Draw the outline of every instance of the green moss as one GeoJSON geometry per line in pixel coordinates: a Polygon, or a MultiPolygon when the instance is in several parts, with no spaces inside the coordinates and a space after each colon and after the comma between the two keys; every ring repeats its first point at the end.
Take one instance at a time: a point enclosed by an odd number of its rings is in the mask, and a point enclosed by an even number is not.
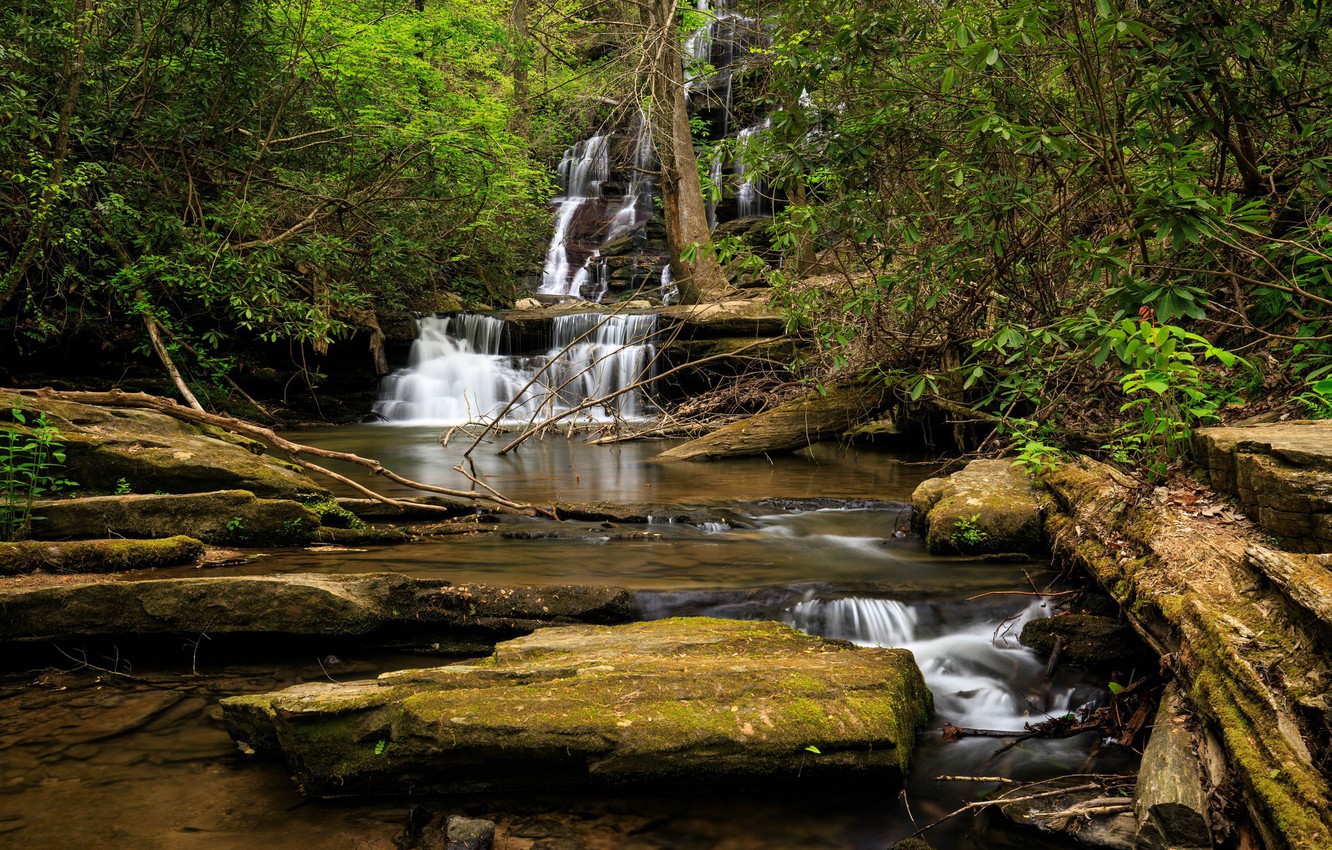
{"type": "Polygon", "coordinates": [[[1243,579],[1228,575],[1218,561],[1235,556],[1215,552],[1217,574],[1198,569],[1205,562],[1188,560],[1196,554],[1179,546],[1178,534],[1150,504],[1130,509],[1117,502],[1117,510],[1107,510],[1113,490],[1104,479],[1072,466],[1050,476],[1057,496],[1072,516],[1052,517],[1047,524],[1059,552],[1084,566],[1125,605],[1129,615],[1163,645],[1177,647],[1173,658],[1201,715],[1216,732],[1256,822],[1269,847],[1305,850],[1327,846],[1332,813],[1327,780],[1306,760],[1304,741],[1291,742],[1301,735],[1283,703],[1322,681],[1324,662],[1308,651],[1309,639],[1282,617],[1280,601],[1255,592],[1235,593],[1230,585],[1243,579]],[[1279,669],[1281,685],[1274,686],[1259,676],[1259,669],[1279,669]]]}
{"type": "Polygon", "coordinates": [[[354,514],[341,506],[336,500],[330,496],[304,501],[305,506],[317,515],[321,525],[332,528],[351,529],[363,529],[367,527],[366,523],[354,514]]]}
{"type": "Polygon", "coordinates": [[[498,646],[496,654],[450,674],[441,669],[386,679],[393,687],[368,684],[331,687],[312,697],[299,690],[269,696],[279,737],[293,764],[299,763],[307,787],[329,790],[336,776],[341,787],[362,789],[380,782],[384,759],[367,762],[366,749],[379,744],[398,761],[435,776],[433,788],[457,787],[462,779],[449,776],[448,764],[488,759],[495,752],[537,771],[555,762],[585,761],[589,771],[609,781],[688,779],[692,774],[759,776],[798,775],[814,746],[820,752],[810,770],[906,770],[917,728],[928,716],[931,698],[918,671],[905,651],[863,649],[807,636],[781,624],[677,618],[617,627],[572,627],[545,630],[498,646]]]}
{"type": "Polygon", "coordinates": [[[15,575],[41,571],[56,573],[99,573],[167,567],[197,560],[203,553],[204,545],[198,540],[183,535],[168,538],[149,540],[121,539],[57,542],[26,541],[0,544],[0,575],[15,575]]]}

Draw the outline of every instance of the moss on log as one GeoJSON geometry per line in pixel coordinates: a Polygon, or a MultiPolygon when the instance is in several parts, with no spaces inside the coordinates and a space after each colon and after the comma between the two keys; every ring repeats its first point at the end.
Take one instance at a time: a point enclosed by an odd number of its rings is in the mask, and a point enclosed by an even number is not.
{"type": "Polygon", "coordinates": [[[1270,850],[1317,850],[1332,841],[1332,787],[1319,766],[1328,764],[1332,709],[1327,696],[1332,682],[1332,667],[1325,652],[1310,651],[1319,642],[1300,624],[1308,619],[1258,569],[1260,565],[1247,555],[1262,536],[1254,526],[1187,514],[1163,492],[1147,499],[1136,499],[1137,484],[1098,462],[1083,459],[1045,477],[1060,508],[1050,513],[1047,524],[1057,557],[1080,563],[1123,605],[1135,627],[1178,673],[1187,695],[1216,739],[1240,789],[1251,823],[1270,850]]]}

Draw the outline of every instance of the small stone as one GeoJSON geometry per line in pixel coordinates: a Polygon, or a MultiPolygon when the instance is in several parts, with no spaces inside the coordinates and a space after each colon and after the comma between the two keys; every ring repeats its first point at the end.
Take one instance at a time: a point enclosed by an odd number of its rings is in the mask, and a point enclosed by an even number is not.
{"type": "Polygon", "coordinates": [[[494,838],[495,824],[490,820],[468,818],[460,816],[449,816],[447,823],[447,839],[446,850],[491,850],[494,838]]]}
{"type": "Polygon", "coordinates": [[[515,301],[514,309],[521,310],[537,310],[543,307],[542,302],[534,298],[522,298],[515,301]]]}

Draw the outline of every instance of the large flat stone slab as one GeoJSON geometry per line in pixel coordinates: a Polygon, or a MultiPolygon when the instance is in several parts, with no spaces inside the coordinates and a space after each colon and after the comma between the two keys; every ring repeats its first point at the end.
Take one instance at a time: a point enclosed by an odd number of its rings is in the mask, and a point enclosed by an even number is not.
{"type": "Polygon", "coordinates": [[[632,594],[619,588],[572,586],[496,587],[485,585],[452,585],[445,581],[414,579],[395,574],[348,576],[295,574],[268,576],[230,576],[132,581],[91,581],[40,586],[0,587],[0,641],[30,642],[90,637],[151,636],[245,635],[322,636],[359,639],[364,642],[410,640],[438,643],[444,648],[472,649],[552,624],[627,622],[637,614],[632,594]]]}
{"type": "Polygon", "coordinates": [[[38,503],[36,511],[43,519],[33,523],[30,537],[43,540],[116,537],[139,538],[162,538],[184,534],[211,543],[260,546],[300,544],[312,539],[320,525],[320,517],[306,506],[291,500],[257,498],[253,493],[240,489],[204,493],[101,496],[38,503]]]}
{"type": "Polygon", "coordinates": [[[808,636],[781,623],[680,618],[627,625],[550,628],[498,645],[492,657],[473,664],[396,672],[371,681],[307,684],[268,694],[228,698],[221,703],[231,736],[260,751],[282,754],[306,793],[318,796],[567,788],[590,785],[647,784],[695,788],[709,782],[762,785],[823,782],[829,776],[899,780],[909,764],[916,728],[928,718],[932,699],[908,650],[857,648],[848,643],[808,636]]]}
{"type": "Polygon", "coordinates": [[[264,444],[231,435],[218,429],[191,425],[154,411],[132,408],[109,408],[24,395],[18,402],[22,408],[43,411],[52,425],[57,426],[68,457],[62,475],[78,483],[84,492],[111,492],[121,480],[136,493],[162,492],[188,493],[229,489],[247,490],[262,498],[302,499],[327,493],[324,488],[290,465],[266,454],[264,444]]]}

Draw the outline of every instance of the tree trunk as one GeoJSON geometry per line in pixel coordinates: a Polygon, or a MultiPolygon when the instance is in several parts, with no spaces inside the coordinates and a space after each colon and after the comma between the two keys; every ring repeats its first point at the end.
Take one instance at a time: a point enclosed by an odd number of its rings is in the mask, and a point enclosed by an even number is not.
{"type": "Polygon", "coordinates": [[[529,9],[529,0],[512,0],[510,23],[513,39],[511,62],[511,69],[513,78],[515,109],[512,121],[515,129],[525,128],[528,109],[527,100],[529,96],[529,69],[531,58],[531,49],[528,19],[529,9]]]}
{"type": "Polygon", "coordinates": [[[733,291],[714,255],[685,98],[681,45],[675,22],[678,0],[650,0],[646,6],[647,92],[649,96],[652,132],[660,169],[660,188],[673,277],[683,303],[697,303],[720,300],[733,291]]]}
{"type": "Polygon", "coordinates": [[[815,392],[743,420],[726,425],[710,434],[672,448],[652,458],[653,461],[710,460],[715,458],[749,456],[795,451],[827,438],[840,436],[856,425],[882,410],[889,397],[886,387],[880,383],[830,389],[825,393],[815,392]]]}

